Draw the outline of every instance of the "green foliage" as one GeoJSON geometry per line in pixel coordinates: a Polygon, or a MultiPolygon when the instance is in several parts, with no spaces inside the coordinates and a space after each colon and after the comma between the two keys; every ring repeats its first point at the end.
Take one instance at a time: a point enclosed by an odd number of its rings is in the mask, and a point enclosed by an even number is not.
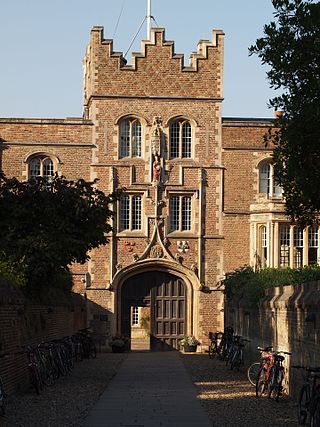
{"type": "Polygon", "coordinates": [[[0,247],[6,257],[17,271],[21,271],[24,275],[28,288],[39,289],[43,287],[64,285],[65,289],[70,289],[71,282],[68,266],[75,262],[83,263],[89,259],[88,251],[107,243],[108,239],[107,234],[112,230],[108,221],[112,214],[109,205],[117,198],[119,194],[106,195],[95,186],[96,182],[87,182],[81,179],[77,181],[69,181],[62,177],[55,176],[50,183],[40,178],[36,180],[21,182],[15,178],[7,178],[1,174],[0,179],[0,247]]]}
{"type": "Polygon", "coordinates": [[[3,280],[13,285],[23,288],[26,284],[26,280],[25,276],[22,272],[17,270],[14,265],[7,260],[1,259],[1,256],[0,259],[0,278],[5,279],[3,280]]]}
{"type": "Polygon", "coordinates": [[[307,266],[302,268],[296,269],[285,268],[281,269],[273,268],[267,268],[254,271],[252,267],[245,266],[226,274],[226,278],[223,282],[227,299],[238,298],[245,298],[250,306],[256,306],[258,303],[260,298],[262,298],[266,289],[279,286],[293,285],[300,284],[316,280],[320,280],[320,266],[307,266]]]}
{"type": "Polygon", "coordinates": [[[184,336],[180,341],[179,339],[180,346],[184,347],[185,346],[196,346],[200,345],[200,341],[195,338],[195,337],[191,335],[189,336],[184,336]]]}
{"type": "Polygon", "coordinates": [[[320,212],[320,194],[318,190],[320,179],[320,29],[320,3],[310,0],[272,0],[275,11],[276,20],[264,26],[264,37],[258,39],[255,44],[249,48],[250,54],[256,54],[260,57],[263,64],[268,64],[271,68],[267,73],[271,88],[281,89],[282,94],[270,100],[270,105],[276,110],[282,111],[282,117],[277,120],[275,124],[279,129],[275,134],[270,132],[266,140],[275,143],[274,159],[276,179],[283,188],[286,200],[286,211],[292,220],[299,222],[303,226],[314,222],[320,212]]]}

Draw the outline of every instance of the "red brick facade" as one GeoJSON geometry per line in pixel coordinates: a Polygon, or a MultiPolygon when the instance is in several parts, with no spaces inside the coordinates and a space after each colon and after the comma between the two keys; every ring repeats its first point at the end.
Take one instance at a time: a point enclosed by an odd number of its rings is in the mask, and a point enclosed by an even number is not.
{"type": "MultiPolygon", "coordinates": [[[[152,29],[151,40],[142,43],[142,52],[133,56],[132,65],[127,65],[121,53],[113,52],[111,40],[104,40],[102,27],[93,27],[84,62],[84,118],[60,120],[34,119],[0,119],[1,167],[7,175],[25,179],[30,177],[29,160],[38,154],[51,158],[56,171],[68,178],[99,179],[98,186],[108,194],[118,187],[125,187],[128,195],[128,211],[121,214],[120,204],[114,207],[116,217],[109,244],[92,252],[88,265],[75,267],[75,291],[88,294],[88,319],[95,319],[100,313],[108,314],[111,330],[100,331],[107,335],[124,331],[122,286],[136,275],[147,271],[168,273],[183,281],[185,288],[185,321],[180,332],[169,331],[167,335],[193,334],[205,341],[208,331],[223,328],[223,293],[219,284],[225,273],[237,267],[254,262],[256,247],[252,246],[253,221],[256,225],[260,221],[252,215],[278,212],[283,218],[282,205],[271,205],[264,197],[263,208],[256,206],[259,196],[259,162],[271,155],[263,146],[263,136],[272,124],[269,120],[221,119],[221,108],[223,97],[223,51],[224,33],[219,30],[213,31],[212,41],[199,41],[197,52],[192,54],[188,66],[184,65],[183,55],[175,54],[173,42],[165,41],[164,29],[152,29]],[[121,225],[131,214],[132,207],[129,203],[141,203],[138,222],[132,229],[121,225]],[[175,216],[181,227],[174,227],[173,203],[190,203],[187,213],[177,210],[175,216]],[[137,142],[142,143],[138,155],[132,154],[137,142]],[[122,152],[130,148],[129,155],[122,152]],[[158,170],[153,170],[157,161],[158,170]]],[[[270,217],[262,220],[271,222],[270,217]]]]}

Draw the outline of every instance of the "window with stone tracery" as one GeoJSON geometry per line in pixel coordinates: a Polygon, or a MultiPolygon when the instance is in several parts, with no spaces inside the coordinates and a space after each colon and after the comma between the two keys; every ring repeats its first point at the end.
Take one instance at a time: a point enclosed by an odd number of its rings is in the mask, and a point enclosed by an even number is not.
{"type": "Polygon", "coordinates": [[[278,198],[282,197],[282,188],[276,181],[274,174],[274,165],[270,162],[263,162],[259,168],[259,192],[265,194],[270,198],[274,197],[278,198]]]}
{"type": "Polygon", "coordinates": [[[28,162],[28,179],[34,179],[41,177],[45,179],[49,184],[52,179],[54,175],[55,171],[54,162],[50,157],[43,155],[34,155],[28,162]]]}
{"type": "Polygon", "coordinates": [[[142,128],[141,123],[138,119],[134,118],[127,118],[120,121],[119,128],[119,154],[120,158],[129,157],[141,157],[142,153],[142,128]]]}
{"type": "Polygon", "coordinates": [[[308,227],[304,229],[296,225],[285,223],[270,223],[263,225],[257,225],[257,235],[256,252],[259,257],[259,267],[265,267],[298,268],[309,265],[319,264],[320,259],[319,238],[319,226],[308,227]]]}
{"type": "Polygon", "coordinates": [[[170,131],[170,137],[169,135],[170,145],[170,159],[177,158],[191,158],[192,154],[192,129],[191,125],[189,121],[184,119],[178,119],[171,122],[169,127],[170,131]]]}
{"type": "Polygon", "coordinates": [[[192,221],[192,200],[191,196],[179,195],[174,196],[170,197],[170,202],[169,206],[170,212],[170,232],[179,231],[191,231],[192,221]]]}
{"type": "Polygon", "coordinates": [[[120,231],[134,231],[142,229],[142,195],[123,195],[120,199],[120,216],[119,220],[120,226],[120,231]]]}

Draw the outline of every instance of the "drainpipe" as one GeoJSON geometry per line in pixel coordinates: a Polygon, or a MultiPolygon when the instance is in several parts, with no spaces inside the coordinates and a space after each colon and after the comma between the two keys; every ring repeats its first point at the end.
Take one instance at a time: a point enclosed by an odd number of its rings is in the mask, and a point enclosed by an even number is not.
{"type": "Polygon", "coordinates": [[[202,283],[203,275],[202,250],[203,252],[202,244],[203,240],[202,233],[202,227],[203,205],[203,169],[200,169],[199,174],[199,218],[198,239],[198,275],[200,283],[202,283]]]}

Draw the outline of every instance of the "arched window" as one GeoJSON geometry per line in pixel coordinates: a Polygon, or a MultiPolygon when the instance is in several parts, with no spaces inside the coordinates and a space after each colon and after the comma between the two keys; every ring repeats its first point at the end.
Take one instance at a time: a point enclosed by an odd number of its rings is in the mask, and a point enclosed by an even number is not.
{"type": "Polygon", "coordinates": [[[31,158],[28,163],[28,178],[31,179],[37,179],[35,178],[40,177],[44,178],[47,182],[50,182],[55,173],[54,164],[54,163],[50,157],[43,155],[36,155],[31,158]]]}
{"type": "Polygon", "coordinates": [[[119,133],[120,139],[119,143],[120,147],[119,153],[121,158],[126,157],[141,157],[142,128],[141,124],[139,120],[135,118],[122,119],[119,125],[119,133]]]}
{"type": "Polygon", "coordinates": [[[260,165],[259,172],[259,192],[266,194],[269,198],[276,197],[282,197],[282,189],[280,185],[276,181],[274,175],[274,167],[272,163],[268,162],[265,162],[260,165]]]}
{"type": "Polygon", "coordinates": [[[191,125],[189,121],[184,119],[178,119],[171,122],[170,127],[170,158],[191,158],[192,150],[192,129],[191,125]]]}

